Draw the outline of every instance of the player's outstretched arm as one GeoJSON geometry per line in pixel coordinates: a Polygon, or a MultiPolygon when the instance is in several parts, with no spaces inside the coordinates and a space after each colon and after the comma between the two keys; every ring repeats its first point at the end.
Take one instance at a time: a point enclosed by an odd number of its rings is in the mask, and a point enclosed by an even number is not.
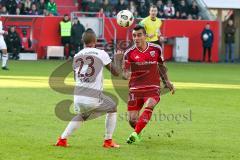
{"type": "Polygon", "coordinates": [[[168,77],[166,64],[163,62],[164,63],[159,63],[159,70],[161,74],[161,76],[164,76],[162,77],[166,82],[167,89],[168,87],[172,94],[176,93],[175,92],[175,90],[173,85],[169,79],[168,77]]]}

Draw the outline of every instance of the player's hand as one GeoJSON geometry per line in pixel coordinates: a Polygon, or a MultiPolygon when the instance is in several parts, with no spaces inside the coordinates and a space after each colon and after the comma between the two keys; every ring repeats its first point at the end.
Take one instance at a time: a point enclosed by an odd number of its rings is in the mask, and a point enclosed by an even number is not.
{"type": "Polygon", "coordinates": [[[148,34],[149,39],[150,38],[153,38],[154,36],[154,34],[148,34]]]}
{"type": "Polygon", "coordinates": [[[175,89],[173,85],[170,81],[167,81],[166,84],[166,86],[170,91],[172,95],[175,93],[175,89]]]}
{"type": "Polygon", "coordinates": [[[119,50],[117,50],[114,55],[114,59],[120,61],[122,60],[124,55],[123,51],[119,50]]]}
{"type": "Polygon", "coordinates": [[[162,44],[165,40],[165,37],[161,36],[160,35],[159,40],[162,44]]]}

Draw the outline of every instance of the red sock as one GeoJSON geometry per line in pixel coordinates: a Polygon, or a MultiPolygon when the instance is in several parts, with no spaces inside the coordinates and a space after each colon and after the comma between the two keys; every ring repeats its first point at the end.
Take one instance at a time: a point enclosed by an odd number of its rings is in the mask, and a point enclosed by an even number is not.
{"type": "Polygon", "coordinates": [[[147,124],[151,118],[152,114],[152,110],[153,112],[152,108],[150,108],[146,107],[144,111],[139,118],[135,128],[135,131],[138,135],[147,124]]]}

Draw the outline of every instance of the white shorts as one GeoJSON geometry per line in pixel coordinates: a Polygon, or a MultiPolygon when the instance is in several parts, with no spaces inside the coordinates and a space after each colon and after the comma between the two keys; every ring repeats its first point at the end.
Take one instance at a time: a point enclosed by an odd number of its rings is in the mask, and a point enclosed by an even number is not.
{"type": "Polygon", "coordinates": [[[3,49],[7,49],[7,47],[5,41],[2,39],[0,39],[0,49],[2,50],[3,49]]]}
{"type": "Polygon", "coordinates": [[[82,114],[84,118],[84,120],[88,120],[97,118],[107,113],[108,112],[112,112],[116,111],[116,103],[109,97],[103,94],[100,94],[102,95],[98,98],[94,98],[82,96],[75,95],[74,98],[74,111],[78,114],[82,114]]]}

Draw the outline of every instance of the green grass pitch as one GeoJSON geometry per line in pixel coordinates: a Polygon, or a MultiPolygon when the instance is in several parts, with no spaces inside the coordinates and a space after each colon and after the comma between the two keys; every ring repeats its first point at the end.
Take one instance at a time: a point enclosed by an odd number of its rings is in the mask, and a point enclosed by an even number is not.
{"type": "MultiPolygon", "coordinates": [[[[105,116],[95,120],[84,123],[80,129],[69,139],[70,148],[60,148],[52,146],[55,142],[66,126],[68,122],[63,121],[56,117],[54,110],[57,103],[65,99],[72,99],[72,95],[66,95],[56,92],[49,88],[48,83],[48,79],[53,70],[63,63],[63,61],[38,61],[34,62],[26,61],[10,61],[9,66],[11,71],[4,71],[0,70],[0,160],[93,160],[111,159],[114,160],[209,160],[240,160],[240,135],[240,64],[210,64],[190,63],[186,64],[176,63],[168,63],[169,74],[170,78],[174,83],[177,90],[175,95],[168,94],[161,97],[161,100],[154,112],[153,119],[144,131],[143,141],[139,143],[131,145],[126,144],[126,139],[132,131],[125,117],[127,107],[125,102],[120,99],[118,109],[118,119],[117,126],[114,138],[122,147],[118,149],[105,149],[101,147],[104,133],[104,124],[105,116]]],[[[111,84],[109,73],[105,71],[105,90],[114,94],[116,93],[111,84]]],[[[119,91],[127,92],[127,88],[122,87],[119,91]]],[[[70,75],[68,80],[72,82],[72,75],[70,75]]]]}

